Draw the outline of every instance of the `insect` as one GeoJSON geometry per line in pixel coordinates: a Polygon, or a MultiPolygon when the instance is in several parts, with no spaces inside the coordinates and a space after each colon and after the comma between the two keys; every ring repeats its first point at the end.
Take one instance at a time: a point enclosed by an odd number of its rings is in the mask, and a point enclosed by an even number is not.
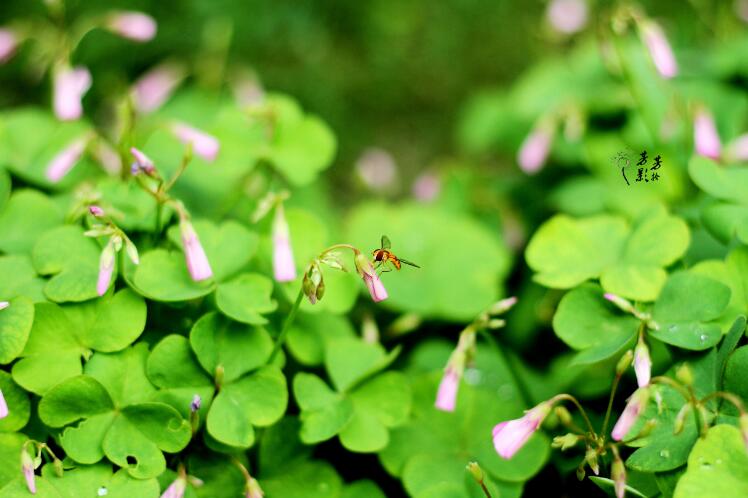
{"type": "Polygon", "coordinates": [[[373,255],[375,262],[375,268],[383,267],[382,272],[388,272],[392,269],[386,264],[391,263],[397,270],[401,270],[401,264],[405,264],[413,267],[420,268],[420,266],[407,260],[400,258],[390,251],[391,243],[389,239],[386,235],[382,235],[381,240],[381,248],[373,250],[373,255]]]}

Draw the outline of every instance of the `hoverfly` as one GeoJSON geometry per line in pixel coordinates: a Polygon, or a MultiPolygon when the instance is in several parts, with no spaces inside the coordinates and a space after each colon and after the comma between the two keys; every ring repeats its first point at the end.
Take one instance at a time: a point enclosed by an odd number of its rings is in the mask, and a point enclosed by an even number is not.
{"type": "Polygon", "coordinates": [[[389,239],[386,235],[382,235],[381,240],[381,248],[373,250],[373,255],[375,262],[375,268],[383,267],[382,272],[388,272],[392,270],[387,265],[387,263],[392,263],[396,270],[401,270],[401,264],[405,264],[413,267],[420,268],[420,266],[407,260],[400,258],[390,251],[391,243],[389,239]]]}

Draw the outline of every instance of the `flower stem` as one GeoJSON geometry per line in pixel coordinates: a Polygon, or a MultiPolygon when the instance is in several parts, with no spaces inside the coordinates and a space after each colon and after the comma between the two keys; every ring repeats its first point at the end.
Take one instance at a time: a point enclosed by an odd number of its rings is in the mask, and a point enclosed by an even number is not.
{"type": "Polygon", "coordinates": [[[295,301],[284,323],[280,333],[276,341],[267,363],[270,364],[278,353],[284,343],[289,329],[294,320],[304,296],[303,287],[299,291],[299,292],[295,301]]]}
{"type": "Polygon", "coordinates": [[[565,393],[554,396],[551,400],[557,400],[555,401],[566,400],[571,401],[575,405],[579,411],[585,422],[591,434],[596,434],[593,426],[584,409],[577,399],[573,396],[565,393]]]}
{"type": "Polygon", "coordinates": [[[613,383],[610,394],[606,412],[601,432],[603,438],[606,437],[608,424],[609,424],[611,413],[616,391],[621,379],[622,374],[616,374],[613,383]]]}
{"type": "Polygon", "coordinates": [[[487,498],[492,498],[491,494],[490,493],[485,484],[486,483],[481,482],[480,485],[481,488],[486,497],[487,498]]]}

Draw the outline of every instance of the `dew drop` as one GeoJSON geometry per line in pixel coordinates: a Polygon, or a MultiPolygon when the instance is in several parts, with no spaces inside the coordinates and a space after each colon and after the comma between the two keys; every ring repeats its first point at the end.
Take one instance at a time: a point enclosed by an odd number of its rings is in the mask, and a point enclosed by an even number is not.
{"type": "Polygon", "coordinates": [[[710,470],[712,469],[712,465],[708,463],[704,463],[701,465],[701,469],[706,470],[710,470]]]}
{"type": "Polygon", "coordinates": [[[481,371],[475,368],[469,368],[465,370],[463,378],[466,383],[470,385],[476,385],[481,383],[482,377],[481,371]]]}
{"type": "Polygon", "coordinates": [[[671,332],[675,332],[677,330],[677,326],[675,325],[671,325],[668,327],[668,331],[671,332]]]}
{"type": "Polygon", "coordinates": [[[703,343],[707,340],[708,336],[705,334],[701,334],[699,338],[702,343],[703,343]]]}
{"type": "Polygon", "coordinates": [[[103,486],[99,488],[97,492],[97,495],[101,497],[102,496],[106,496],[108,493],[108,489],[105,487],[103,486]]]}
{"type": "Polygon", "coordinates": [[[669,458],[670,456],[670,454],[668,450],[664,449],[659,452],[659,456],[662,458],[669,458]]]}
{"type": "Polygon", "coordinates": [[[720,459],[716,459],[716,461],[714,462],[717,466],[718,465],[722,464],[722,460],[720,459]]]}

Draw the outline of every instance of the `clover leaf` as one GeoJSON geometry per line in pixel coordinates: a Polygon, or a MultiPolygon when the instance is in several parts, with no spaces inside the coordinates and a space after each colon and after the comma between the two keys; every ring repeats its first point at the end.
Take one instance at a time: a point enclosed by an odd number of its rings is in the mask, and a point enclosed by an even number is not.
{"type": "Polygon", "coordinates": [[[191,426],[172,406],[148,400],[155,390],[146,377],[145,370],[148,348],[146,344],[142,343],[115,354],[96,353],[85,366],[84,373],[61,382],[45,393],[39,406],[39,416],[44,423],[51,427],[66,427],[59,441],[68,456],[79,463],[88,464],[97,463],[105,456],[112,462],[128,471],[131,476],[141,479],[156,477],[164,471],[166,464],[162,451],[174,453],[183,449],[191,439],[191,426]]]}
{"type": "Polygon", "coordinates": [[[0,286],[0,299],[5,301],[18,296],[24,296],[36,302],[46,301],[43,291],[46,281],[38,276],[33,266],[29,257],[25,255],[7,255],[5,256],[0,256],[0,272],[3,276],[0,286]]]}
{"type": "Polygon", "coordinates": [[[148,373],[154,383],[168,392],[159,395],[160,399],[180,400],[186,407],[193,394],[207,394],[203,406],[208,434],[220,444],[236,448],[249,448],[255,441],[254,427],[263,427],[274,424],[284,413],[287,405],[287,390],[285,378],[277,367],[265,365],[272,349],[272,340],[266,330],[229,320],[215,312],[207,314],[197,321],[191,330],[189,342],[194,355],[186,347],[185,339],[174,335],[165,337],[154,349],[148,361],[148,373]],[[221,383],[212,403],[208,406],[213,390],[211,378],[221,383]]]}
{"type": "Polygon", "coordinates": [[[728,254],[724,261],[716,260],[707,260],[699,262],[690,269],[691,272],[697,273],[719,281],[729,287],[731,293],[729,303],[718,320],[723,329],[731,325],[735,316],[748,313],[748,295],[746,291],[748,287],[748,248],[742,247],[737,247],[728,254]]]}
{"type": "Polygon", "coordinates": [[[40,236],[33,250],[32,257],[34,266],[39,274],[52,276],[44,287],[44,295],[53,302],[79,302],[98,297],[96,285],[99,269],[100,248],[94,240],[85,236],[82,229],[76,226],[66,225],[48,231],[40,236]]]}
{"type": "Polygon", "coordinates": [[[216,291],[216,305],[225,315],[237,321],[249,324],[261,325],[269,322],[262,315],[274,311],[277,307],[277,302],[272,299],[273,283],[269,278],[257,273],[245,273],[227,282],[219,284],[216,291]]]}
{"type": "Polygon", "coordinates": [[[32,324],[34,320],[34,305],[27,297],[17,297],[9,300],[10,306],[0,311],[0,363],[5,364],[9,363],[18,357],[22,352],[26,344],[32,328],[32,324]]]}
{"type": "Polygon", "coordinates": [[[324,353],[329,342],[341,338],[353,338],[355,334],[353,327],[345,317],[328,312],[319,313],[299,313],[289,329],[286,341],[288,350],[294,358],[302,364],[312,366],[321,365],[324,360],[324,353]]]}
{"type": "Polygon", "coordinates": [[[63,223],[63,213],[53,201],[43,194],[37,191],[28,189],[19,189],[14,192],[0,214],[0,250],[9,254],[30,254],[37,240],[43,234],[48,230],[63,223]]]}
{"type": "Polygon", "coordinates": [[[400,372],[392,371],[377,374],[391,363],[399,353],[398,348],[387,354],[381,346],[365,343],[355,338],[342,338],[328,342],[325,354],[325,367],[335,389],[331,389],[325,382],[314,374],[300,373],[294,377],[293,390],[301,411],[302,425],[299,438],[307,445],[326,440],[338,435],[343,446],[354,452],[374,452],[385,448],[389,441],[389,430],[406,422],[411,403],[411,394],[404,376],[400,372]]]}
{"type": "Polygon", "coordinates": [[[574,287],[587,280],[599,278],[605,291],[641,301],[652,301],[656,299],[667,277],[664,269],[682,256],[688,247],[690,240],[688,227],[682,219],[661,212],[645,215],[631,229],[622,218],[605,215],[576,219],[563,215],[558,215],[543,224],[534,235],[526,251],[526,259],[531,268],[536,271],[535,280],[548,287],[565,289],[574,287]]]}
{"type": "Polygon", "coordinates": [[[14,380],[25,389],[38,394],[43,394],[57,383],[82,373],[81,359],[89,357],[92,351],[112,352],[124,349],[138,338],[145,327],[146,307],[142,298],[128,288],[96,300],[79,304],[62,306],[51,303],[36,303],[34,321],[29,337],[21,354],[21,360],[14,364],[12,371],[14,380]]]}
{"type": "Polygon", "coordinates": [[[11,481],[16,480],[19,476],[19,456],[24,443],[27,441],[28,437],[24,434],[12,432],[0,432],[0,490],[11,481]]]}

